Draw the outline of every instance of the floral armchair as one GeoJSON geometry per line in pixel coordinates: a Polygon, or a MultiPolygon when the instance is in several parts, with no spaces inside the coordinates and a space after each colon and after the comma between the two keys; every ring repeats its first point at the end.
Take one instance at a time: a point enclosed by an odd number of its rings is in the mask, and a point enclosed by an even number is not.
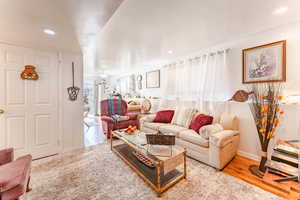
{"type": "Polygon", "coordinates": [[[128,109],[126,101],[122,100],[123,99],[113,98],[115,99],[110,99],[102,100],[101,103],[101,114],[102,128],[108,139],[109,137],[110,139],[111,131],[115,130],[127,128],[130,125],[134,126],[138,126],[139,125],[138,121],[137,114],[132,113],[128,113],[128,109]],[[115,119],[113,115],[126,116],[127,119],[125,120],[120,121],[115,119]]]}

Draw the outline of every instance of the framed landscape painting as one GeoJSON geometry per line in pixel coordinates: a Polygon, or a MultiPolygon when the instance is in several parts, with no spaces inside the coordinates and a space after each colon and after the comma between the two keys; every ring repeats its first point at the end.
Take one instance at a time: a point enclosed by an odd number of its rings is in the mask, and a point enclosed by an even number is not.
{"type": "Polygon", "coordinates": [[[286,82],[286,41],[280,41],[264,45],[254,47],[243,50],[243,83],[247,84],[248,83],[271,82],[286,82]]]}
{"type": "Polygon", "coordinates": [[[159,88],[160,86],[160,70],[154,70],[156,71],[151,71],[146,73],[146,87],[149,88],[159,88]]]}

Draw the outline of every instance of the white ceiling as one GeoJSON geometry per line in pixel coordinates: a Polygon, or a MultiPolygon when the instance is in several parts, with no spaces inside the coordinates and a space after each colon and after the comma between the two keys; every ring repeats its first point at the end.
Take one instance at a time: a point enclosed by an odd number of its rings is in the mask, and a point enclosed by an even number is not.
{"type": "Polygon", "coordinates": [[[78,52],[82,52],[82,48],[89,46],[96,35],[106,23],[123,0],[0,0],[0,25],[1,29],[0,34],[0,40],[9,43],[38,48],[65,51],[78,52]],[[55,36],[50,36],[43,33],[44,28],[54,29],[57,33],[55,36]]]}
{"type": "Polygon", "coordinates": [[[281,25],[300,20],[300,0],[125,0],[106,25],[98,36],[97,49],[97,66],[98,71],[116,72],[125,71],[130,68],[151,65],[154,63],[167,61],[180,56],[184,56],[219,43],[231,41],[237,38],[245,36],[281,25]],[[288,7],[288,11],[281,15],[274,15],[273,11],[281,7],[288,7]],[[169,49],[173,51],[172,55],[168,54],[169,49]]]}

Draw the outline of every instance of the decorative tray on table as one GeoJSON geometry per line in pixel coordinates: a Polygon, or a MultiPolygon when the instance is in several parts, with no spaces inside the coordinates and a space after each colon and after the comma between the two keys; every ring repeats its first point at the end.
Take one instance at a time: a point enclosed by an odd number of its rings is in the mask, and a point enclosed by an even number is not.
{"type": "Polygon", "coordinates": [[[147,156],[142,153],[137,151],[133,151],[132,154],[141,162],[147,166],[151,168],[154,168],[155,166],[155,162],[151,159],[147,157],[147,156]]]}

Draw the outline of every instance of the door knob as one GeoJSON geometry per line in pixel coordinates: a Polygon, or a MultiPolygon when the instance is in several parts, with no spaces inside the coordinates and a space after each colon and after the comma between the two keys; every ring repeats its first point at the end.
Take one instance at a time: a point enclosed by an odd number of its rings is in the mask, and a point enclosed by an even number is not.
{"type": "Polygon", "coordinates": [[[2,109],[0,109],[0,114],[4,114],[5,111],[2,109]]]}

